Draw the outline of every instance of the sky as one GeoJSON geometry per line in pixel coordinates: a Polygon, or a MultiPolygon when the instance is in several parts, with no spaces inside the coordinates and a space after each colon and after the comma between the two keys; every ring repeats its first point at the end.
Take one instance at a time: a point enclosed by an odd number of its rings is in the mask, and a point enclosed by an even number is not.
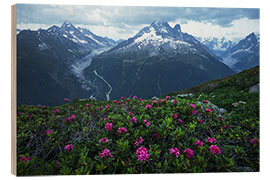
{"type": "Polygon", "coordinates": [[[68,5],[43,5],[17,4],[17,29],[30,29],[35,30],[39,28],[43,28],[46,29],[53,25],[61,26],[64,21],[69,21],[77,27],[82,27],[90,29],[94,33],[100,36],[105,36],[115,40],[126,39],[133,36],[144,27],[149,25],[154,21],[167,21],[172,27],[176,24],[180,24],[182,31],[197,37],[206,38],[210,38],[215,37],[220,38],[224,37],[233,41],[237,41],[243,38],[252,32],[259,33],[259,26],[260,10],[255,8],[211,8],[189,7],[161,7],[139,6],[84,6],[78,5],[74,6],[68,5]]]}

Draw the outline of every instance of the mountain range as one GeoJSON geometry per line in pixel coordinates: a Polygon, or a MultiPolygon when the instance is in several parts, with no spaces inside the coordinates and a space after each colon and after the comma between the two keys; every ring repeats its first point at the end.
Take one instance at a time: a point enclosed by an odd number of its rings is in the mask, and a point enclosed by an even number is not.
{"type": "Polygon", "coordinates": [[[242,68],[246,68],[249,64],[254,65],[250,62],[254,55],[246,53],[238,53],[240,48],[243,52],[245,48],[256,52],[255,43],[253,36],[247,38],[234,45],[225,39],[216,46],[223,48],[223,53],[214,51],[214,46],[209,43],[203,43],[198,39],[187,33],[183,33],[179,24],[172,27],[166,22],[156,21],[140,30],[137,34],[126,40],[116,41],[107,37],[102,37],[95,34],[87,29],[73,26],[71,22],[65,21],[61,27],[53,26],[47,29],[40,29],[35,31],[29,30],[21,30],[17,31],[18,101],[18,105],[25,104],[35,104],[54,105],[61,104],[65,97],[72,98],[91,98],[111,100],[122,96],[129,97],[135,95],[144,98],[158,97],[171,92],[184,90],[200,83],[232,74],[242,68]],[[227,57],[234,58],[236,63],[231,63],[227,57]],[[250,56],[248,63],[243,62],[248,55],[250,56]],[[251,43],[245,43],[245,40],[251,43]]]}
{"type": "Polygon", "coordinates": [[[225,76],[234,73],[229,67],[219,61],[208,51],[204,45],[197,40],[191,35],[182,32],[179,24],[172,27],[166,22],[155,21],[150,25],[140,30],[136,35],[93,58],[91,65],[84,70],[84,74],[89,81],[89,86],[91,90],[91,95],[99,99],[110,99],[120,98],[120,96],[131,96],[136,95],[143,98],[150,98],[154,96],[161,96],[173,91],[186,89],[200,83],[225,76]]]}

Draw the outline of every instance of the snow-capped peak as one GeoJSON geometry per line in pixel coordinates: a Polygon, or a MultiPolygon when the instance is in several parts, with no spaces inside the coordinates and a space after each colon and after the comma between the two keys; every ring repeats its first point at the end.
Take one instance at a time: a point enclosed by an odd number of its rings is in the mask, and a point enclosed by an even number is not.
{"type": "Polygon", "coordinates": [[[142,29],[133,37],[128,40],[121,43],[112,50],[119,51],[136,51],[141,50],[149,52],[150,56],[159,54],[160,53],[167,53],[171,54],[180,53],[187,53],[191,52],[194,53],[198,51],[192,46],[199,43],[195,39],[190,37],[188,34],[182,33],[181,28],[179,24],[175,25],[173,28],[165,21],[155,21],[148,26],[147,26],[142,29]]]}

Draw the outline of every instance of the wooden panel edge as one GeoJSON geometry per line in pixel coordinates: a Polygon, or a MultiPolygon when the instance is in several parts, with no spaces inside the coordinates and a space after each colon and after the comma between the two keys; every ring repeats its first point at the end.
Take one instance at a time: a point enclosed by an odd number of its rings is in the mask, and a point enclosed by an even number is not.
{"type": "Polygon", "coordinates": [[[16,124],[17,118],[17,32],[16,34],[17,24],[16,5],[12,5],[11,8],[11,172],[13,175],[17,175],[17,138],[17,122],[16,124]]]}

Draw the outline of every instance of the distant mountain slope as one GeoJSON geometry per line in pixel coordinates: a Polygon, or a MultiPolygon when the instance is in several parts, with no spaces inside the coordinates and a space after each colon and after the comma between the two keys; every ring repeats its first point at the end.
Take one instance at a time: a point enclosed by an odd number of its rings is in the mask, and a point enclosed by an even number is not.
{"type": "Polygon", "coordinates": [[[124,96],[138,95],[139,97],[148,98],[155,96],[160,96],[173,91],[185,89],[209,80],[226,76],[233,73],[230,68],[216,59],[206,48],[206,47],[192,36],[181,31],[180,25],[176,25],[172,28],[167,22],[154,21],[151,25],[144,28],[135,35],[127,40],[120,43],[109,50],[95,57],[89,67],[84,70],[84,74],[91,82],[92,87],[91,91],[92,95],[100,99],[118,98],[123,95],[124,96]]]}
{"type": "Polygon", "coordinates": [[[91,62],[91,57],[98,53],[103,49],[108,49],[114,45],[114,41],[108,38],[103,38],[94,34],[88,30],[74,27],[71,23],[67,21],[61,27],[53,26],[46,30],[42,29],[36,30],[38,31],[25,30],[20,31],[17,35],[17,46],[18,84],[18,105],[25,104],[35,104],[54,105],[62,103],[64,97],[74,98],[75,97],[83,98],[88,97],[87,87],[84,87],[81,81],[81,70],[91,62]]]}
{"type": "Polygon", "coordinates": [[[234,46],[230,48],[226,51],[222,55],[223,62],[229,66],[234,70],[237,72],[254,67],[258,65],[259,65],[259,46],[260,42],[259,40],[259,36],[256,36],[253,32],[246,37],[242,40],[241,40],[234,46]]]}
{"type": "Polygon", "coordinates": [[[235,45],[235,43],[230,40],[228,40],[224,37],[219,39],[220,38],[213,37],[215,38],[204,38],[196,37],[199,41],[208,47],[212,52],[218,56],[220,56],[226,51],[235,45]]]}

